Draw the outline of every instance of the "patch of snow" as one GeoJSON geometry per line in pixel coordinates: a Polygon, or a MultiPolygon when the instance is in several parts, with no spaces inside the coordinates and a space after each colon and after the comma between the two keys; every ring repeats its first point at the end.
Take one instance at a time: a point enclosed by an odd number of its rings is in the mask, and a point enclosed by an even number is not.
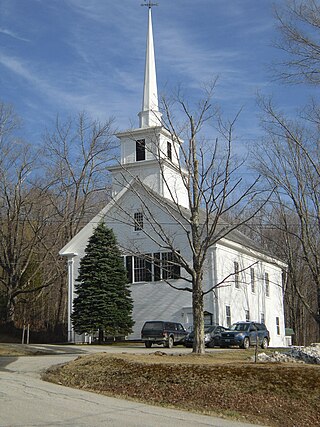
{"type": "MultiPolygon", "coordinates": [[[[269,355],[262,353],[258,354],[258,361],[265,362],[274,363],[278,363],[293,362],[297,363],[320,364],[320,343],[314,343],[309,346],[305,347],[301,346],[294,346],[289,349],[285,352],[281,353],[277,351],[269,355]]],[[[254,356],[252,359],[254,360],[254,356]]]]}
{"type": "Polygon", "coordinates": [[[314,364],[320,364],[320,343],[314,343],[307,347],[297,346],[291,347],[287,353],[287,354],[296,359],[304,361],[305,363],[314,364]]]}

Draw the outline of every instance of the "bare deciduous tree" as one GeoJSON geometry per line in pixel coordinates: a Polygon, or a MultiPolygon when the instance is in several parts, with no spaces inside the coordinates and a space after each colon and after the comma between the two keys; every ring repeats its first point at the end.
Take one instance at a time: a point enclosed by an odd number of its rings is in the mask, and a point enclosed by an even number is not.
{"type": "MultiPolygon", "coordinates": [[[[141,230],[160,247],[173,253],[173,257],[169,264],[178,265],[187,273],[184,275],[185,287],[176,287],[168,281],[169,285],[179,290],[192,293],[193,319],[195,336],[193,353],[204,353],[204,296],[231,279],[232,273],[220,283],[204,289],[203,283],[209,249],[222,238],[226,237],[249,219],[245,213],[247,205],[255,199],[258,193],[257,185],[259,177],[248,183],[244,183],[241,173],[242,162],[237,161],[232,149],[236,119],[226,123],[219,116],[211,104],[215,84],[211,84],[204,89],[204,95],[192,109],[180,92],[174,100],[170,102],[163,98],[164,126],[169,132],[174,150],[180,150],[172,156],[180,160],[172,166],[181,177],[188,199],[189,209],[179,205],[175,187],[165,173],[167,164],[167,153],[162,153],[155,136],[154,143],[158,151],[155,157],[158,161],[163,184],[171,198],[165,199],[152,190],[138,177],[129,174],[128,184],[133,177],[143,191],[131,189],[139,199],[147,222],[152,231],[145,229],[141,230]],[[211,122],[215,122],[216,128],[216,138],[212,140],[204,137],[205,128],[211,122]],[[185,234],[187,241],[187,250],[182,253],[177,242],[176,235],[180,233],[185,234]],[[237,206],[237,216],[231,224],[225,220],[229,211],[234,211],[237,206]],[[169,218],[169,224],[163,224],[160,219],[161,213],[169,218]],[[182,122],[173,124],[173,117],[182,117],[182,122]],[[184,144],[175,142],[184,140],[184,144]]],[[[124,172],[128,174],[129,170],[123,165],[124,172]]],[[[138,253],[139,248],[134,248],[134,253],[138,253]]],[[[252,211],[250,218],[256,213],[252,211]]]]}
{"type": "Polygon", "coordinates": [[[320,156],[319,123],[315,108],[306,117],[301,117],[298,122],[287,119],[275,109],[269,100],[261,100],[262,107],[265,112],[263,123],[267,136],[261,151],[256,153],[258,169],[272,187],[276,188],[274,202],[280,214],[278,227],[282,229],[286,247],[286,257],[289,267],[289,275],[296,294],[303,303],[305,308],[320,326],[320,202],[320,156]],[[305,281],[298,270],[304,268],[308,270],[308,278],[313,284],[314,291],[310,300],[310,286],[305,287],[305,281]],[[314,306],[314,300],[318,301],[314,306]]]}
{"type": "Polygon", "coordinates": [[[1,227],[0,231],[1,247],[0,254],[1,286],[6,304],[6,321],[15,321],[20,327],[24,319],[36,325],[50,325],[51,329],[62,322],[66,308],[65,267],[58,255],[59,249],[77,233],[83,224],[95,214],[105,202],[108,185],[106,166],[114,154],[113,132],[111,119],[102,124],[97,121],[89,120],[83,112],[76,120],[71,119],[63,123],[57,119],[55,132],[47,133],[43,143],[44,149],[38,153],[24,141],[18,138],[19,122],[12,108],[0,103],[0,199],[1,227]],[[15,312],[19,313],[19,322],[15,316],[15,312]]]}
{"type": "Polygon", "coordinates": [[[56,268],[60,275],[60,280],[56,280],[55,289],[49,291],[50,296],[54,295],[55,313],[55,322],[60,324],[65,315],[66,305],[65,268],[57,259],[59,251],[82,227],[89,220],[99,211],[109,198],[109,180],[107,170],[107,166],[115,154],[116,144],[114,137],[113,121],[112,117],[104,122],[89,118],[87,113],[83,112],[74,117],[62,121],[57,117],[55,127],[51,132],[47,131],[43,141],[43,155],[46,160],[45,165],[45,183],[47,202],[52,208],[51,229],[55,230],[55,242],[56,268]]]}
{"type": "Polygon", "coordinates": [[[18,129],[18,121],[11,107],[1,104],[0,109],[0,209],[0,233],[1,249],[0,253],[1,281],[2,287],[5,291],[6,309],[5,317],[6,321],[13,321],[16,301],[20,296],[36,292],[52,283],[55,276],[49,273],[45,278],[43,271],[44,264],[53,256],[52,243],[47,240],[46,220],[50,214],[45,198],[45,194],[40,187],[36,177],[37,171],[36,154],[28,144],[16,137],[18,129]]]}
{"type": "Polygon", "coordinates": [[[284,51],[288,56],[279,64],[280,68],[280,76],[285,82],[296,83],[305,82],[318,85],[320,82],[320,45],[319,41],[320,25],[320,6],[317,0],[287,0],[282,8],[278,7],[275,13],[281,37],[276,46],[284,51]]]}
{"type": "Polygon", "coordinates": [[[63,245],[73,237],[80,229],[99,209],[105,203],[108,196],[109,182],[106,168],[114,155],[116,146],[114,138],[113,119],[110,119],[103,123],[89,119],[86,113],[80,113],[77,118],[71,118],[63,122],[57,117],[54,131],[46,133],[44,141],[44,155],[46,159],[46,171],[50,201],[55,210],[55,220],[63,225],[63,245]]]}

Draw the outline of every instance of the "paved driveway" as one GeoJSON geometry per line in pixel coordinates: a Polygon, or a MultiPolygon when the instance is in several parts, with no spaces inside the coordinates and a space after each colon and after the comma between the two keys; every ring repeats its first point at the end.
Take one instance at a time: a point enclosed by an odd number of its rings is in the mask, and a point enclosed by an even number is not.
{"type": "MultiPolygon", "coordinates": [[[[37,346],[56,354],[42,356],[26,357],[0,357],[0,427],[56,426],[99,427],[103,426],[132,427],[176,427],[180,426],[187,427],[196,426],[239,427],[249,426],[248,424],[236,423],[216,418],[142,404],[135,402],[112,398],[84,391],[68,388],[54,384],[43,382],[40,378],[40,371],[52,365],[62,363],[73,359],[80,354],[90,353],[100,351],[123,352],[146,352],[143,347],[111,347],[45,346],[37,346]]],[[[184,349],[174,349],[175,352],[184,352],[184,349]]]]}

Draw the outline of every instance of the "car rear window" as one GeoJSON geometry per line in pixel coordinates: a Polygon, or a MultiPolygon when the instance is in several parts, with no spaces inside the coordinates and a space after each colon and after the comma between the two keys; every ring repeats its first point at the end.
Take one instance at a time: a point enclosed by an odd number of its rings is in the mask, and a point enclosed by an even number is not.
{"type": "Polygon", "coordinates": [[[230,329],[236,331],[247,331],[249,328],[250,324],[243,323],[239,323],[237,324],[233,324],[230,329]]]}
{"type": "Polygon", "coordinates": [[[150,330],[162,330],[163,328],[163,322],[146,322],[143,327],[144,332],[145,331],[150,330]]]}
{"type": "Polygon", "coordinates": [[[204,332],[206,333],[213,332],[216,328],[216,326],[205,326],[204,328],[204,332]]]}
{"type": "Polygon", "coordinates": [[[267,327],[263,324],[255,323],[257,324],[255,324],[258,330],[265,330],[266,328],[267,327]]]}

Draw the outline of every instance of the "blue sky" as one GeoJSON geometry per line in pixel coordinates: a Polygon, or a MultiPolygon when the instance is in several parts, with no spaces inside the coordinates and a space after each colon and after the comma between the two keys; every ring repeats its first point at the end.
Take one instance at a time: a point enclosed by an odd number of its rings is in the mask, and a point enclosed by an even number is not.
{"type": "MultiPolygon", "coordinates": [[[[68,117],[84,110],[94,118],[102,119],[115,116],[118,129],[125,130],[132,125],[138,126],[137,114],[141,107],[147,18],[147,7],[139,7],[144,0],[0,0],[0,101],[12,104],[24,121],[27,138],[36,142],[46,128],[50,128],[57,114],[68,117]]],[[[158,0],[159,7],[153,7],[153,20],[159,93],[168,92],[178,84],[183,84],[186,92],[192,98],[201,84],[214,76],[219,76],[215,99],[227,116],[231,117],[243,106],[243,110],[239,124],[239,134],[251,141],[258,132],[258,108],[256,104],[256,91],[273,96],[281,108],[290,112],[309,95],[308,88],[285,86],[273,81],[268,68],[281,53],[271,45],[276,38],[275,21],[272,14],[273,4],[281,5],[284,1],[252,0],[158,0]]]]}

